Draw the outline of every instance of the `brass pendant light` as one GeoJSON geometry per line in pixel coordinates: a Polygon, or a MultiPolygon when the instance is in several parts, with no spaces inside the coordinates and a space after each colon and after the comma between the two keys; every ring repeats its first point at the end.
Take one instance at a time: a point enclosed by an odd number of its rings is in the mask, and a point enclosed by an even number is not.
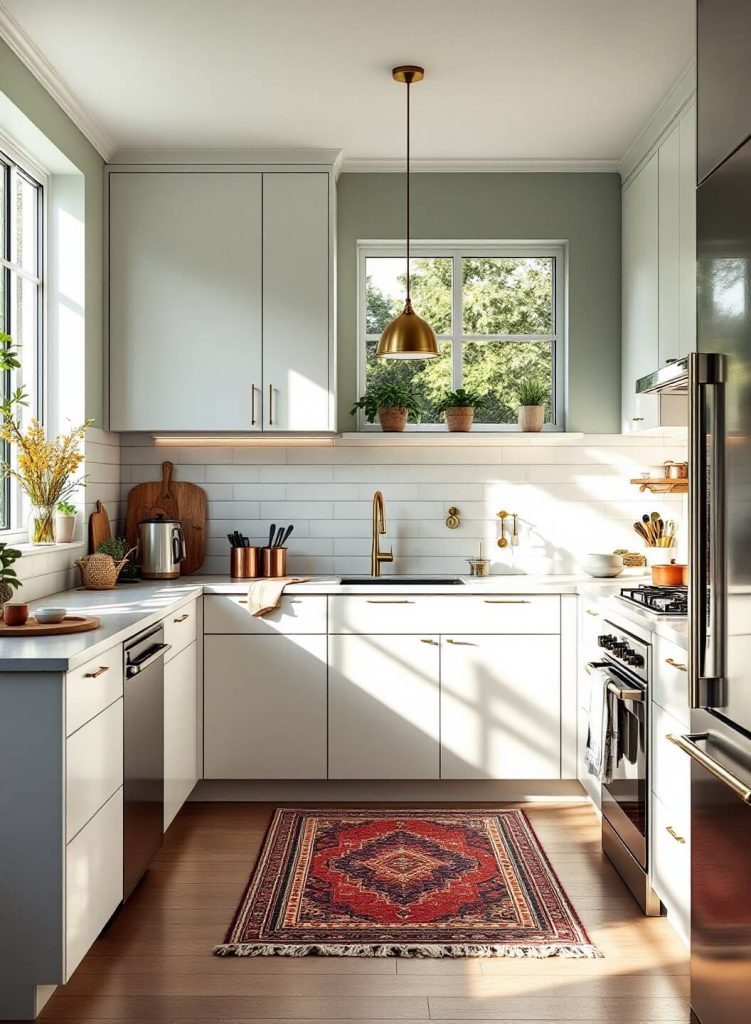
{"type": "Polygon", "coordinates": [[[419,359],[434,358],[440,355],[435,333],[428,323],[417,315],[412,308],[410,293],[410,86],[424,77],[424,69],[418,66],[407,65],[397,67],[392,70],[392,76],[396,81],[407,85],[407,140],[406,163],[406,299],[403,311],[387,325],[381,336],[376,353],[377,357],[396,359],[419,359]]]}

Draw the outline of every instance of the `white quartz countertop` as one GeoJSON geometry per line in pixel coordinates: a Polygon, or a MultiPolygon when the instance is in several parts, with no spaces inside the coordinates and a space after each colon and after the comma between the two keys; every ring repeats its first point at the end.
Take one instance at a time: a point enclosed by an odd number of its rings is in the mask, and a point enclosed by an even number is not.
{"type": "MultiPolygon", "coordinates": [[[[604,617],[619,623],[633,622],[649,629],[654,633],[681,646],[685,649],[688,645],[688,626],[686,617],[659,616],[619,598],[621,587],[625,585],[621,580],[603,581],[589,579],[579,584],[577,593],[596,602],[599,610],[604,617]]],[[[649,582],[646,578],[640,582],[649,582]]]]}
{"type": "MultiPolygon", "coordinates": [[[[54,637],[0,639],[0,672],[63,672],[74,668],[114,645],[138,633],[202,594],[232,594],[247,592],[248,581],[234,580],[227,576],[196,575],[172,581],[146,581],[136,584],[122,584],[112,591],[88,591],[77,589],[53,595],[32,603],[32,609],[45,605],[63,606],[70,612],[97,616],[101,621],[100,628],[86,633],[54,637]]],[[[639,622],[674,641],[686,645],[686,621],[657,618],[614,598],[627,579],[600,581],[581,576],[548,575],[540,576],[508,574],[479,578],[464,577],[459,585],[434,583],[404,585],[363,583],[340,585],[338,577],[315,577],[303,583],[288,585],[286,593],[304,595],[410,594],[415,595],[448,594],[459,596],[473,594],[581,594],[598,601],[604,613],[639,622]]],[[[629,577],[627,582],[640,583],[642,578],[629,577]]]]}

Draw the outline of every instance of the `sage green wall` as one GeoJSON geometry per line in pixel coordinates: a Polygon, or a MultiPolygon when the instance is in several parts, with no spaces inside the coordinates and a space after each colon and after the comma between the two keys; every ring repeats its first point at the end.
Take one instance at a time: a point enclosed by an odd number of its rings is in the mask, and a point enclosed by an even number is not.
{"type": "Polygon", "coordinates": [[[95,149],[6,44],[0,39],[0,91],[83,173],[85,193],[85,303],[86,415],[95,419],[97,426],[104,426],[103,299],[103,208],[104,162],[95,149]]]}
{"type": "MultiPolygon", "coordinates": [[[[417,239],[484,239],[567,240],[569,244],[568,289],[568,430],[598,433],[620,432],[620,252],[621,186],[618,174],[542,173],[449,174],[419,173],[413,176],[412,203],[413,236],[417,239]]],[[[356,313],[357,266],[356,242],[367,239],[400,239],[404,237],[404,176],[396,173],[364,174],[342,174],[338,184],[338,342],[339,430],[355,429],[349,413],[357,388],[356,313]]]]}

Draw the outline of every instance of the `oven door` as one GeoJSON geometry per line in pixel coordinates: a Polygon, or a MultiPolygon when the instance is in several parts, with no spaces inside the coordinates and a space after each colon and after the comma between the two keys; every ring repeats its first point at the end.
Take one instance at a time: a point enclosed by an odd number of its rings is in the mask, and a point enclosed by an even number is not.
{"type": "Polygon", "coordinates": [[[605,668],[610,677],[609,690],[616,698],[615,705],[618,716],[618,740],[613,759],[612,781],[602,786],[602,815],[642,869],[647,871],[647,824],[648,802],[647,745],[647,691],[643,684],[626,677],[609,665],[605,668]]]}

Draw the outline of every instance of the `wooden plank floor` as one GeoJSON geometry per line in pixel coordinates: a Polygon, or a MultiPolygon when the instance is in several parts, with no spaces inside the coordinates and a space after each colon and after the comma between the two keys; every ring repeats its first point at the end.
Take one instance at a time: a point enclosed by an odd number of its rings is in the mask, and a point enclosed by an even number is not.
{"type": "Polygon", "coordinates": [[[648,1024],[689,1021],[687,952],[664,919],[645,919],[600,850],[600,825],[593,811],[584,805],[526,807],[538,835],[592,939],[606,956],[600,960],[502,959],[435,960],[335,958],[219,958],[211,955],[212,945],[222,941],[274,809],[267,804],[188,804],[173,824],[147,878],[87,956],[67,986],[58,989],[41,1014],[44,1021],[137,1021],[141,1024],[199,1021],[203,1024],[293,1021],[371,1024],[399,1021],[498,1022],[613,1022],[617,1024],[648,1024]]]}

